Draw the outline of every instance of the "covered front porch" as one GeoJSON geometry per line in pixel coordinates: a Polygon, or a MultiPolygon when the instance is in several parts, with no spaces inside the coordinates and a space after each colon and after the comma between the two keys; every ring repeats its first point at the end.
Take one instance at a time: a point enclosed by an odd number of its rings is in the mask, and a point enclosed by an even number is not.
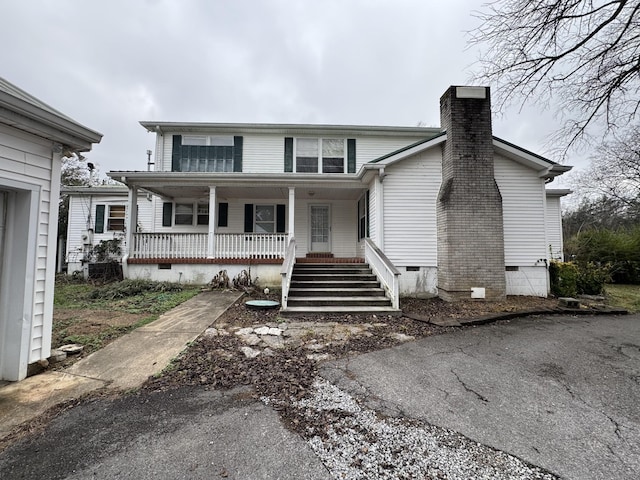
{"type": "Polygon", "coordinates": [[[129,190],[127,215],[125,260],[129,263],[233,263],[243,260],[251,260],[256,263],[281,263],[286,256],[291,241],[295,239],[297,257],[361,258],[368,219],[367,188],[360,180],[351,175],[322,176],[298,174],[283,180],[282,175],[275,176],[227,173],[223,174],[160,172],[123,172],[119,178],[111,171],[111,176],[125,183],[129,190]],[[154,217],[150,231],[142,231],[138,224],[136,204],[145,199],[153,202],[154,217]]]}

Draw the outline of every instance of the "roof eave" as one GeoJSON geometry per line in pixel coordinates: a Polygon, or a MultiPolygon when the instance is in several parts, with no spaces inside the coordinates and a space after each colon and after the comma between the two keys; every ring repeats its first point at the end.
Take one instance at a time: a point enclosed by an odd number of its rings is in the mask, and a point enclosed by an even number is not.
{"type": "Polygon", "coordinates": [[[94,143],[99,143],[103,135],[63,116],[55,114],[5,92],[0,91],[0,122],[52,140],[63,144],[77,151],[89,151],[94,143]]]}

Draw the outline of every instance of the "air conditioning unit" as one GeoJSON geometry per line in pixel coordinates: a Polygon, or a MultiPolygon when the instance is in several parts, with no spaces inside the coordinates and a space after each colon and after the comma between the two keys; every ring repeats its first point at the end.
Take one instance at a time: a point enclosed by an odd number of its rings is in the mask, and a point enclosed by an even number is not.
{"type": "Polygon", "coordinates": [[[88,230],[88,231],[83,232],[81,236],[82,244],[85,245],[92,245],[92,231],[88,230]]]}

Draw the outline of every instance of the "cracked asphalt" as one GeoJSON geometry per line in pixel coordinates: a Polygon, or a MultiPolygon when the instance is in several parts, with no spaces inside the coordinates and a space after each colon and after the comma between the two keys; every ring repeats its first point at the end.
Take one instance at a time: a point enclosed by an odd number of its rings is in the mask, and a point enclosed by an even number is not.
{"type": "MultiPolygon", "coordinates": [[[[323,388],[336,391],[340,398],[353,398],[354,422],[361,416],[393,426],[396,419],[408,422],[391,441],[395,447],[403,445],[409,426],[430,425],[447,429],[445,446],[469,444],[456,439],[454,431],[478,443],[509,454],[566,479],[635,479],[640,477],[640,315],[621,316],[555,316],[521,319],[459,330],[406,343],[399,346],[322,364],[320,374],[327,383],[323,388]]],[[[318,478],[339,478],[339,467],[330,467],[334,453],[287,430],[274,407],[256,400],[248,387],[222,392],[200,387],[189,387],[163,392],[140,392],[117,398],[97,398],[61,413],[44,431],[21,440],[0,454],[0,478],[318,478]]],[[[468,473],[444,474],[453,457],[445,456],[437,478],[481,478],[468,473]]],[[[497,453],[480,448],[473,453],[479,463],[501,461],[497,453]]],[[[415,443],[407,442],[395,455],[410,456],[415,443]]],[[[523,474],[507,478],[542,478],[525,469],[523,474]]],[[[347,427],[357,433],[371,433],[356,423],[347,427]]],[[[336,408],[336,399],[330,398],[329,408],[336,408]]],[[[356,474],[345,478],[373,478],[356,474]]],[[[341,409],[338,416],[351,421],[341,409]]],[[[389,475],[384,478],[414,478],[389,475]]]]}
{"type": "Polygon", "coordinates": [[[473,440],[506,452],[567,479],[640,479],[640,315],[582,317],[558,316],[524,319],[467,329],[423,339],[393,348],[348,358],[326,365],[321,371],[322,376],[375,410],[391,415],[414,419],[456,431],[473,440]]]}

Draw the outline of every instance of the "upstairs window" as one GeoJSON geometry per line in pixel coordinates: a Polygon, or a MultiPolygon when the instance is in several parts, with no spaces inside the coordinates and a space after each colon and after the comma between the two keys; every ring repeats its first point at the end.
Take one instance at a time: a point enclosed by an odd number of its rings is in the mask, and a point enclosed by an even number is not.
{"type": "Polygon", "coordinates": [[[345,139],[340,139],[296,138],[295,165],[295,171],[299,173],[345,173],[345,139]]]}
{"type": "Polygon", "coordinates": [[[236,136],[194,135],[173,135],[172,171],[191,172],[242,172],[242,155],[243,137],[236,136]]]}

